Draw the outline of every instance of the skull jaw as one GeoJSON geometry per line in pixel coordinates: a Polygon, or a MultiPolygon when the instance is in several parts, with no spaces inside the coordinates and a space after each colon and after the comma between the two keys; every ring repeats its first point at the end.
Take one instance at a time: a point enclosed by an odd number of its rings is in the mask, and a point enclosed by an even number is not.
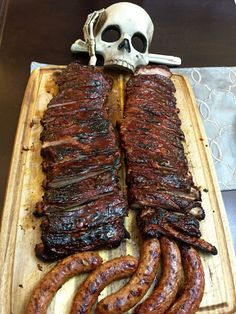
{"type": "Polygon", "coordinates": [[[147,60],[142,60],[142,62],[139,61],[137,64],[130,63],[127,59],[117,58],[114,57],[114,58],[106,60],[104,60],[104,67],[108,68],[124,70],[134,73],[136,69],[137,68],[141,66],[146,65],[149,63],[147,60]]]}
{"type": "Polygon", "coordinates": [[[113,58],[115,59],[111,59],[104,61],[104,67],[106,68],[122,70],[126,70],[126,71],[134,73],[135,69],[134,65],[133,65],[126,60],[119,58],[120,59],[113,58]]]}
{"type": "Polygon", "coordinates": [[[124,70],[134,73],[137,67],[139,67],[143,65],[147,65],[149,62],[148,54],[135,54],[135,58],[134,55],[126,52],[121,52],[117,50],[109,51],[105,49],[100,53],[103,55],[104,61],[104,67],[117,69],[124,70]]]}

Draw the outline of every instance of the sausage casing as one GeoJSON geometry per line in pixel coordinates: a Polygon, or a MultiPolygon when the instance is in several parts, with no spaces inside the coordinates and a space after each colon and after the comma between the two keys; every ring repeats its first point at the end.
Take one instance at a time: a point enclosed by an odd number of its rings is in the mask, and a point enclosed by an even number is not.
{"type": "Polygon", "coordinates": [[[160,240],[161,247],[162,265],[162,273],[160,281],[149,297],[141,304],[135,309],[134,313],[138,314],[142,314],[151,313],[160,314],[164,313],[171,305],[174,301],[180,285],[182,277],[182,270],[181,257],[179,249],[177,245],[173,240],[163,236],[160,240]]]}
{"type": "Polygon", "coordinates": [[[57,291],[67,280],[80,273],[84,272],[88,272],[94,269],[99,266],[102,262],[102,258],[96,253],[92,252],[84,252],[72,255],[66,258],[59,262],[46,274],[35,288],[27,305],[26,310],[26,314],[39,314],[46,313],[48,307],[53,297],[57,291]]]}
{"type": "Polygon", "coordinates": [[[137,259],[131,256],[122,256],[124,257],[119,257],[104,263],[101,266],[91,273],[78,289],[73,302],[70,314],[87,314],[91,312],[91,309],[95,303],[100,293],[106,286],[112,282],[112,281],[130,276],[134,273],[137,267],[138,263],[137,259]]]}
{"type": "Polygon", "coordinates": [[[205,283],[204,278],[204,272],[202,263],[198,252],[192,247],[182,246],[181,249],[182,264],[183,264],[185,275],[185,279],[184,288],[180,296],[172,306],[166,313],[169,314],[194,314],[198,309],[203,296],[205,283]]]}
{"type": "Polygon", "coordinates": [[[110,295],[99,302],[96,309],[96,313],[100,314],[107,313],[113,313],[115,314],[124,313],[130,309],[138,303],[144,296],[154,280],[156,275],[160,260],[160,244],[158,239],[149,239],[144,241],[141,251],[141,255],[138,267],[136,271],[128,283],[122,288],[118,291],[110,295]]]}

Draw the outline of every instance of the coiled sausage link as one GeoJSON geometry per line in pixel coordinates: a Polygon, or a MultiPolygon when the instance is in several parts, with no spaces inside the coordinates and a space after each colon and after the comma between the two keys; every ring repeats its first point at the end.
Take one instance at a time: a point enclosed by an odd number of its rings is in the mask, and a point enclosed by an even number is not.
{"type": "Polygon", "coordinates": [[[118,291],[110,295],[99,302],[96,309],[96,313],[101,314],[109,313],[110,314],[115,314],[124,313],[130,309],[138,303],[146,293],[153,281],[155,277],[160,260],[160,244],[158,239],[150,239],[144,241],[141,251],[141,255],[138,267],[132,278],[130,280],[125,286],[118,291]]]}
{"type": "Polygon", "coordinates": [[[124,257],[119,257],[104,263],[97,269],[89,275],[79,288],[73,301],[73,302],[70,314],[87,314],[91,312],[91,308],[95,303],[100,293],[106,286],[112,282],[112,281],[130,276],[134,273],[137,267],[138,263],[137,259],[131,256],[122,256],[124,257]]]}
{"type": "Polygon", "coordinates": [[[88,272],[94,269],[99,266],[102,262],[102,258],[96,253],[92,252],[85,252],[72,255],[64,259],[55,265],[41,280],[35,288],[33,292],[26,308],[26,314],[41,314],[46,313],[48,307],[53,297],[57,291],[66,281],[79,273],[88,272]]]}
{"type": "Polygon", "coordinates": [[[181,282],[182,276],[182,270],[181,257],[179,249],[175,241],[169,238],[162,236],[160,240],[161,247],[162,265],[162,269],[163,269],[160,281],[149,297],[141,304],[135,309],[134,313],[139,314],[153,313],[154,314],[163,314],[171,305],[174,301],[181,282]]]}
{"type": "Polygon", "coordinates": [[[172,306],[165,314],[194,314],[198,309],[203,296],[205,283],[204,278],[204,272],[200,257],[198,252],[192,247],[182,246],[180,250],[181,250],[182,262],[184,269],[186,275],[185,280],[184,288],[180,296],[172,306]]]}

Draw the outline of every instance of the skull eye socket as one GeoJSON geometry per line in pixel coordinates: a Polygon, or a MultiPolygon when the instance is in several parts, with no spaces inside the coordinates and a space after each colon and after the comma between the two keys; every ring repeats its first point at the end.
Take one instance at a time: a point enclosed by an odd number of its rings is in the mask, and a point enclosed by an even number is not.
{"type": "Polygon", "coordinates": [[[118,40],[120,38],[121,34],[119,26],[115,25],[111,25],[107,27],[102,33],[101,37],[103,41],[108,42],[114,42],[118,40]]]}
{"type": "Polygon", "coordinates": [[[146,51],[147,47],[147,41],[143,34],[139,33],[135,33],[132,37],[131,39],[132,45],[135,49],[141,53],[144,53],[146,51]]]}

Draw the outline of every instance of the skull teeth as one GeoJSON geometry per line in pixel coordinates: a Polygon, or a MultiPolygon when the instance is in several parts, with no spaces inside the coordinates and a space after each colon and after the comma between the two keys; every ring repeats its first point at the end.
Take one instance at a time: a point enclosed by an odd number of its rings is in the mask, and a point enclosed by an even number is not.
{"type": "Polygon", "coordinates": [[[134,72],[134,66],[126,61],[121,59],[115,59],[107,61],[105,65],[117,65],[122,67],[127,68],[134,72]]]}

